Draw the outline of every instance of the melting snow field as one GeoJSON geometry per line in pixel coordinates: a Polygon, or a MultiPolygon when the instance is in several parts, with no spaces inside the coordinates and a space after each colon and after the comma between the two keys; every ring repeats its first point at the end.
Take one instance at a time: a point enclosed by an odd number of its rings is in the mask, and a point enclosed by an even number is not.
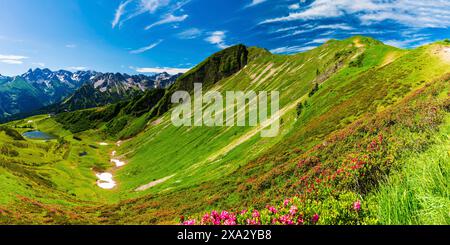
{"type": "MultiPolygon", "coordinates": [[[[97,186],[103,189],[107,189],[109,190],[114,188],[117,184],[113,179],[113,174],[111,173],[106,172],[102,173],[96,173],[96,177],[98,178],[97,182],[97,186]]],[[[112,157],[109,161],[114,164],[116,169],[125,166],[126,164],[127,163],[118,159],[114,158],[117,154],[117,153],[116,149],[110,153],[111,158],[112,157]]],[[[99,145],[104,146],[108,146],[109,144],[105,142],[98,142],[99,145]]],[[[122,142],[120,141],[119,141],[116,144],[119,148],[122,142]]]]}
{"type": "Polygon", "coordinates": [[[115,164],[116,167],[121,167],[125,165],[126,163],[117,159],[111,159],[111,162],[115,164]]]}
{"type": "MultiPolygon", "coordinates": [[[[103,189],[113,189],[117,184],[113,179],[113,174],[111,173],[106,172],[104,173],[96,173],[97,178],[98,178],[97,182],[97,186],[98,186],[103,189]]],[[[110,162],[114,164],[116,168],[122,167],[123,166],[127,164],[125,162],[118,159],[111,159],[110,162]]],[[[114,157],[117,153],[117,151],[112,151],[110,156],[114,157]]],[[[106,143],[102,142],[98,144],[101,145],[109,145],[106,143]]]]}
{"type": "Polygon", "coordinates": [[[96,175],[99,180],[98,179],[97,184],[100,188],[105,189],[112,189],[116,186],[116,182],[113,179],[113,175],[110,173],[98,173],[96,175]]]}

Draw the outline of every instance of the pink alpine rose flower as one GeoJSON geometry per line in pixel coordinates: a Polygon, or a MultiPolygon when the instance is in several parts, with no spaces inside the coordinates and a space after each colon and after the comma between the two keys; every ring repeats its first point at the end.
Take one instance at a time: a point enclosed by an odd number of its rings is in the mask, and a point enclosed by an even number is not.
{"type": "Polygon", "coordinates": [[[361,209],[361,203],[359,200],[357,201],[353,204],[353,209],[357,212],[359,212],[361,209]]]}
{"type": "Polygon", "coordinates": [[[290,211],[289,211],[291,215],[295,215],[297,213],[298,209],[297,207],[293,205],[292,207],[291,205],[290,211]]]}
{"type": "Polygon", "coordinates": [[[311,220],[313,224],[317,223],[319,219],[320,218],[318,214],[317,213],[313,215],[312,220],[311,220]]]}
{"type": "Polygon", "coordinates": [[[252,213],[252,217],[257,218],[261,217],[260,216],[260,214],[258,210],[254,210],[252,213]]]}
{"type": "Polygon", "coordinates": [[[195,219],[191,219],[193,220],[188,220],[183,222],[183,225],[195,225],[196,221],[195,219]]]}
{"type": "Polygon", "coordinates": [[[276,208],[272,206],[269,206],[268,209],[272,214],[276,214],[278,212],[276,208]]]}
{"type": "Polygon", "coordinates": [[[289,197],[288,199],[285,199],[284,202],[284,206],[288,206],[290,202],[290,201],[289,197]]]}

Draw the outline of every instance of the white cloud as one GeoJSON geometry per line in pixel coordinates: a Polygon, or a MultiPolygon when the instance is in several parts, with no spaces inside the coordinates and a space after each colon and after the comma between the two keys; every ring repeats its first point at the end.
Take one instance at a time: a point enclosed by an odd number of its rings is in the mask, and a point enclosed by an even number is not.
{"type": "Polygon", "coordinates": [[[170,12],[172,13],[179,10],[183,10],[181,9],[186,5],[192,1],[190,0],[182,0],[184,1],[180,1],[176,3],[172,6],[171,5],[169,13],[170,12]]]}
{"type": "Polygon", "coordinates": [[[174,75],[180,73],[185,73],[191,69],[192,68],[179,68],[161,67],[142,68],[138,68],[130,67],[131,69],[135,69],[137,72],[142,73],[161,73],[166,72],[169,74],[174,75]]]}
{"type": "Polygon", "coordinates": [[[390,20],[407,26],[423,28],[428,27],[439,27],[444,28],[450,26],[450,1],[444,0],[430,0],[426,1],[404,0],[381,1],[377,0],[359,0],[356,4],[354,0],[315,0],[305,10],[297,12],[292,12],[285,16],[265,20],[259,24],[263,24],[299,20],[306,20],[330,18],[341,17],[348,14],[353,14],[364,24],[370,24],[387,20],[390,20]]]}
{"type": "Polygon", "coordinates": [[[321,30],[338,30],[349,31],[354,30],[354,28],[346,24],[332,24],[328,25],[324,25],[312,26],[308,26],[304,27],[305,29],[293,31],[293,32],[286,35],[279,37],[282,38],[283,38],[297,35],[314,31],[321,30]]]}
{"type": "Polygon", "coordinates": [[[202,31],[200,29],[196,28],[191,28],[177,34],[177,37],[181,39],[194,39],[198,37],[202,34],[202,31]]]}
{"type": "Polygon", "coordinates": [[[114,18],[112,22],[112,28],[114,28],[120,23],[122,15],[124,14],[126,6],[134,0],[128,0],[124,2],[121,2],[117,9],[116,9],[114,18]]]}
{"type": "Polygon", "coordinates": [[[187,19],[188,17],[188,15],[176,16],[172,14],[168,14],[162,19],[146,27],[145,30],[148,30],[156,26],[165,24],[172,23],[181,22],[187,19]]]}
{"type": "Polygon", "coordinates": [[[305,45],[314,44],[321,44],[325,43],[331,39],[329,38],[317,38],[319,39],[315,39],[305,44],[305,45]]]}
{"type": "Polygon", "coordinates": [[[288,9],[292,10],[296,10],[300,8],[300,4],[296,3],[298,4],[293,4],[288,6],[288,9]]]}
{"type": "MultiPolygon", "coordinates": [[[[171,0],[128,0],[121,3],[116,10],[114,18],[112,22],[112,26],[114,29],[117,25],[121,25],[125,22],[143,14],[147,13],[154,14],[157,10],[162,8],[168,6],[171,0]],[[134,9],[126,11],[131,3],[136,3],[132,5],[135,5],[134,9]],[[130,14],[125,15],[127,11],[130,14]]],[[[176,6],[183,6],[184,4],[177,3],[174,8],[175,10],[181,7],[176,6]]]]}
{"type": "Polygon", "coordinates": [[[424,37],[419,37],[419,38],[400,40],[385,40],[384,42],[385,44],[400,48],[412,48],[420,46],[429,42],[428,38],[424,37]]]}
{"type": "Polygon", "coordinates": [[[39,62],[35,62],[37,63],[32,63],[33,65],[41,67],[45,67],[45,63],[39,62]]]}
{"type": "Polygon", "coordinates": [[[27,59],[29,58],[25,56],[15,55],[1,55],[0,53],[0,61],[1,63],[10,64],[18,65],[23,64],[23,60],[27,59]]]}
{"type": "Polygon", "coordinates": [[[289,54],[303,52],[316,48],[318,46],[314,46],[310,45],[312,46],[288,46],[277,48],[270,50],[271,53],[278,54],[289,54]]]}
{"type": "Polygon", "coordinates": [[[267,1],[268,0],[252,0],[252,2],[245,6],[245,8],[252,7],[260,4],[267,1]]]}
{"type": "Polygon", "coordinates": [[[170,2],[170,0],[141,0],[140,3],[140,7],[141,11],[153,13],[158,9],[162,7],[167,6],[170,2]]]}
{"type": "Polygon", "coordinates": [[[274,31],[272,33],[286,32],[287,31],[294,30],[300,28],[297,26],[293,26],[291,27],[281,28],[274,31]]]}
{"type": "Polygon", "coordinates": [[[20,65],[18,64],[23,64],[23,61],[17,60],[0,60],[1,63],[9,64],[20,65]]]}
{"type": "Polygon", "coordinates": [[[75,48],[78,46],[75,44],[68,44],[64,46],[67,48],[75,48]]]}
{"type": "Polygon", "coordinates": [[[131,54],[138,54],[143,53],[152,49],[159,45],[159,44],[164,41],[162,40],[158,40],[158,41],[147,46],[140,48],[139,49],[130,51],[131,54]]]}
{"type": "Polygon", "coordinates": [[[69,66],[71,67],[67,67],[66,69],[72,71],[81,71],[88,70],[88,68],[83,66],[69,66]]]}
{"type": "Polygon", "coordinates": [[[210,33],[210,35],[204,40],[212,44],[217,45],[220,49],[224,49],[229,47],[230,46],[225,43],[226,33],[225,31],[217,31],[210,33]]]}

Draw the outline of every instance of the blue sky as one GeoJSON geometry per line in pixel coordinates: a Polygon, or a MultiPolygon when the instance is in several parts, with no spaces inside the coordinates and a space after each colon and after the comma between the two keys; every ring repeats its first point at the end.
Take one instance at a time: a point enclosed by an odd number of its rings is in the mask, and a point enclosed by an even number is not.
{"type": "Polygon", "coordinates": [[[373,37],[395,46],[409,48],[450,37],[450,0],[432,0],[424,1],[402,0],[204,0],[0,0],[0,74],[7,75],[21,74],[30,68],[45,67],[55,70],[59,69],[78,70],[87,69],[105,72],[146,73],[165,70],[173,73],[185,70],[200,62],[211,54],[229,46],[240,43],[266,48],[275,53],[287,54],[305,51],[321,44],[332,38],[340,39],[359,34],[373,37]]]}

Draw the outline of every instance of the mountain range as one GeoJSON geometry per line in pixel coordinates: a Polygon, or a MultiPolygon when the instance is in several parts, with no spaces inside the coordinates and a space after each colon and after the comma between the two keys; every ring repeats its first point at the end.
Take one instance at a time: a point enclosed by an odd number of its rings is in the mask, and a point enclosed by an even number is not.
{"type": "Polygon", "coordinates": [[[54,71],[38,68],[33,70],[31,69],[22,75],[13,77],[0,76],[0,119],[4,119],[19,114],[25,115],[34,111],[55,113],[63,111],[90,108],[128,99],[150,89],[165,87],[173,84],[179,75],[170,75],[166,73],[156,74],[150,76],[140,75],[132,75],[116,73],[103,73],[92,71],[82,71],[72,72],[64,70],[54,71]]]}

